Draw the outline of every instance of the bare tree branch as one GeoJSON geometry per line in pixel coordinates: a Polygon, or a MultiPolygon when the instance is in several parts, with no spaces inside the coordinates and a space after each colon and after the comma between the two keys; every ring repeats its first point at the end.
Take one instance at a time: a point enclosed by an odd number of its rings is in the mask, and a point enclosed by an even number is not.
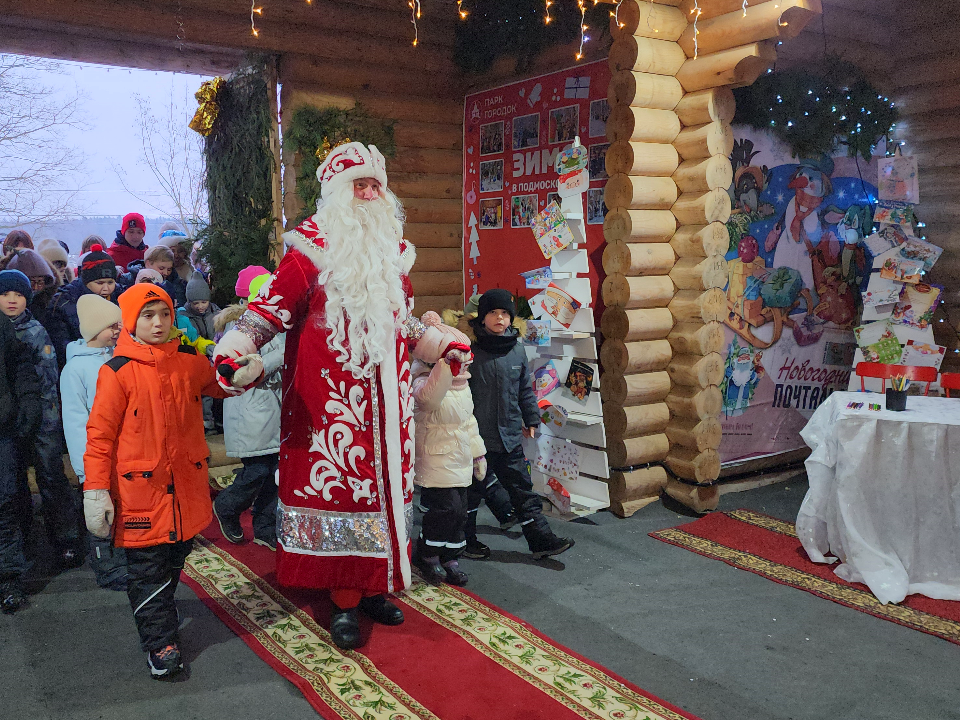
{"type": "Polygon", "coordinates": [[[187,126],[193,110],[175,97],[171,88],[171,97],[165,111],[155,114],[150,99],[135,94],[139,114],[137,128],[141,143],[141,162],[148,167],[162,190],[162,198],[148,199],[129,187],[124,169],[113,162],[113,169],[125,190],[142,202],[161,213],[171,215],[186,229],[195,227],[197,223],[208,219],[206,184],[206,168],[204,159],[202,138],[187,126]]]}
{"type": "Polygon", "coordinates": [[[0,227],[13,227],[24,224],[43,223],[78,214],[80,209],[77,187],[79,175],[83,168],[84,157],[74,148],[63,146],[63,133],[69,128],[86,128],[80,112],[80,94],[76,92],[67,98],[42,82],[43,73],[62,73],[60,65],[53,61],[0,53],[0,227]]]}

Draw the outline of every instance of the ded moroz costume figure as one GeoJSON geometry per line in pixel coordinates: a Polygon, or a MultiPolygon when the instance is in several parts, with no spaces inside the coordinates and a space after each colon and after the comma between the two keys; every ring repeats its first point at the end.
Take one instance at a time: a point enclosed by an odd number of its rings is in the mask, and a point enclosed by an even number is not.
{"type": "Polygon", "coordinates": [[[384,624],[400,624],[403,613],[385,599],[385,593],[402,590],[411,584],[410,546],[414,457],[413,401],[411,395],[411,352],[452,353],[453,338],[421,323],[412,316],[413,298],[408,274],[416,257],[413,245],[402,238],[402,207],[388,188],[383,155],[373,146],[350,143],[334,147],[317,172],[322,189],[317,213],[283,236],[290,248],[278,268],[215,350],[216,363],[257,351],[278,333],[287,332],[283,381],[279,478],[277,580],[283,585],[330,590],[334,605],[331,626],[334,641],[343,648],[357,647],[361,643],[356,616],[356,606],[384,624]]]}

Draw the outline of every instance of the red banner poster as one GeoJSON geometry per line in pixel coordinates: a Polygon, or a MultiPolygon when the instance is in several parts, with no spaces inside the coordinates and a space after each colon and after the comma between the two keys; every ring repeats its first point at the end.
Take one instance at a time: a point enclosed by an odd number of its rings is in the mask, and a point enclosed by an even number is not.
{"type": "MultiPolygon", "coordinates": [[[[577,135],[589,153],[590,186],[584,195],[587,249],[590,262],[591,287],[599,289],[603,279],[601,263],[604,215],[603,190],[606,182],[605,157],[607,147],[606,122],[610,109],[606,99],[610,75],[606,59],[470,95],[465,100],[464,144],[464,243],[464,285],[466,298],[493,288],[503,288],[528,298],[540,291],[526,288],[521,273],[551,264],[541,251],[530,227],[532,219],[556,198],[557,174],[554,167],[557,154],[571,146],[577,135]]],[[[593,300],[597,314],[600,310],[598,299],[593,300]]]]}

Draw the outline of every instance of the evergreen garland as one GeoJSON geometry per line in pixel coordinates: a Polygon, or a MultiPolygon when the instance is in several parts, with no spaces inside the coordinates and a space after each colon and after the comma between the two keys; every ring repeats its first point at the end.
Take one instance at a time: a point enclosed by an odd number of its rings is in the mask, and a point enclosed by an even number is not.
{"type": "Polygon", "coordinates": [[[770,131],[789,146],[794,157],[818,157],[822,154],[831,154],[837,144],[845,145],[851,158],[858,155],[869,160],[877,143],[889,134],[900,115],[893,103],[866,80],[861,71],[853,65],[834,57],[823,63],[827,69],[823,76],[800,70],[770,73],[759,78],[753,85],[735,90],[737,108],[734,122],[770,131]]]}
{"type": "Polygon", "coordinates": [[[222,306],[234,301],[234,290],[239,271],[249,265],[260,265],[272,269],[267,259],[273,224],[272,176],[274,161],[269,145],[271,122],[264,60],[249,57],[244,66],[229,78],[217,96],[220,111],[210,135],[206,138],[204,152],[207,169],[207,186],[210,222],[199,230],[197,237],[201,242],[200,256],[212,269],[213,300],[222,306]]]}
{"type": "Polygon", "coordinates": [[[347,140],[375,145],[385,157],[393,157],[396,152],[394,137],[394,123],[372,118],[359,103],[354,108],[346,110],[333,107],[321,108],[306,106],[298,108],[293,115],[283,137],[284,149],[296,154],[296,193],[305,206],[296,221],[299,222],[316,212],[316,203],[320,196],[320,184],[315,173],[322,163],[320,158],[325,139],[331,147],[347,140]]]}
{"type": "MultiPolygon", "coordinates": [[[[579,38],[581,15],[578,5],[574,0],[553,3],[550,8],[551,23],[545,23],[545,0],[470,0],[462,5],[469,15],[455,26],[454,60],[460,69],[469,72],[482,72],[489,69],[497,57],[514,54],[518,59],[517,70],[522,73],[540,52],[552,46],[571,43],[579,38]]],[[[591,43],[595,43],[609,27],[611,6],[606,4],[589,3],[584,22],[589,29],[591,43]]]]}

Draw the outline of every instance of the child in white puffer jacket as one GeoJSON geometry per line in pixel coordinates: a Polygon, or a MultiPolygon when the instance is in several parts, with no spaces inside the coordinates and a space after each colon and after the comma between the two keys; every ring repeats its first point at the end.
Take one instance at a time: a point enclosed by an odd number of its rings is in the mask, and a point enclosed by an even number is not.
{"type": "Polygon", "coordinates": [[[453,353],[446,358],[439,358],[432,366],[418,360],[414,362],[412,392],[415,403],[414,413],[416,433],[415,483],[421,488],[421,503],[426,509],[422,522],[422,530],[414,556],[414,563],[423,573],[426,581],[435,584],[442,582],[463,586],[469,578],[459,568],[458,559],[466,544],[464,529],[467,517],[467,490],[475,476],[483,478],[486,473],[485,448],[474,416],[468,369],[472,356],[469,350],[469,339],[456,329],[442,324],[437,313],[429,312],[422,317],[423,324],[436,327],[465,347],[461,354],[453,353]]]}

